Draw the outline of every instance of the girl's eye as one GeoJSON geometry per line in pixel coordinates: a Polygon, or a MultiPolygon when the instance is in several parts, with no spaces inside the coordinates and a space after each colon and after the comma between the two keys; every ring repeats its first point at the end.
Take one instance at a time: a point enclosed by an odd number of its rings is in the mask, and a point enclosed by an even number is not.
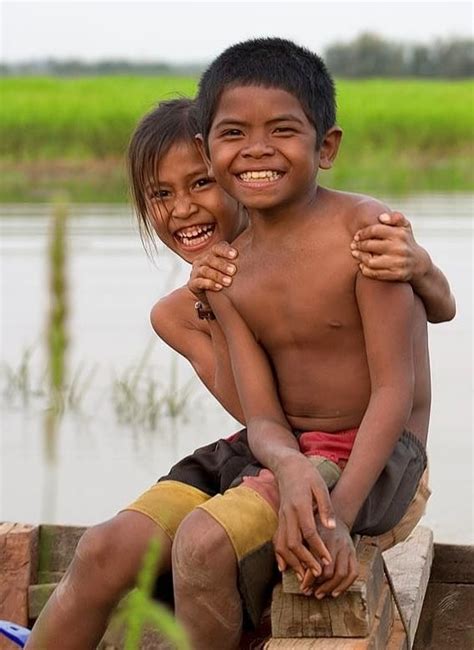
{"type": "Polygon", "coordinates": [[[156,189],[158,190],[154,190],[150,191],[150,198],[153,200],[164,200],[170,197],[170,193],[168,190],[162,189],[156,189]]]}
{"type": "Polygon", "coordinates": [[[199,188],[204,187],[214,182],[213,181],[213,180],[208,177],[203,177],[195,181],[194,186],[194,187],[199,188]]]}

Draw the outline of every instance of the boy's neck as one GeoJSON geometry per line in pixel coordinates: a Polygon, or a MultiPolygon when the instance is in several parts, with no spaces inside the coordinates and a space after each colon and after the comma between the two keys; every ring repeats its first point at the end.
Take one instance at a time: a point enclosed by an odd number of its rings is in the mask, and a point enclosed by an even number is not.
{"type": "Polygon", "coordinates": [[[286,232],[297,224],[301,224],[306,220],[314,218],[320,210],[322,201],[327,191],[319,185],[315,184],[312,192],[306,194],[298,200],[271,208],[272,209],[264,210],[253,208],[247,208],[248,215],[253,238],[267,237],[270,233],[277,234],[281,231],[286,232]]]}

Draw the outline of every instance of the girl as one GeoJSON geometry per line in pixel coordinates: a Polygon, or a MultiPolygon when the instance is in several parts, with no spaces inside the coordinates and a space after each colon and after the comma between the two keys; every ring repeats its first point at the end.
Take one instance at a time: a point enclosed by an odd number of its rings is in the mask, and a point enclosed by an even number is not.
{"type": "MultiPolygon", "coordinates": [[[[173,467],[171,471],[127,508],[108,521],[90,528],[81,539],[70,567],[39,618],[27,645],[29,649],[95,649],[103,634],[110,614],[120,599],[134,584],[144,554],[152,537],[160,540],[161,553],[159,575],[173,571],[176,614],[188,619],[195,598],[205,596],[206,590],[218,591],[221,583],[239,580],[232,548],[216,512],[213,518],[199,507],[235,484],[243,473],[256,466],[248,448],[244,429],[227,440],[221,440],[199,450],[173,467]]],[[[237,271],[236,251],[228,244],[246,228],[246,213],[208,176],[195,144],[195,135],[199,130],[192,99],[179,99],[162,103],[142,119],[132,137],[129,149],[129,167],[132,195],[144,240],[153,241],[154,234],[174,252],[194,265],[188,286],[179,288],[156,303],[151,312],[151,323],[158,336],[189,360],[199,377],[224,408],[242,423],[243,418],[223,333],[205,305],[204,292],[228,286],[237,271]],[[201,304],[195,307],[197,297],[201,304]]],[[[409,281],[424,301],[429,320],[436,322],[451,319],[454,314],[454,303],[447,281],[413,237],[409,223],[401,214],[381,215],[381,223],[358,233],[352,245],[352,253],[365,275],[381,279],[409,281]]],[[[191,634],[194,648],[235,648],[242,628],[225,630],[226,614],[231,609],[241,611],[241,621],[250,604],[223,600],[219,612],[209,611],[191,634]],[[213,634],[213,623],[218,618],[225,637],[213,634]]],[[[419,501],[413,505],[409,524],[405,521],[405,535],[413,528],[423,511],[419,501]]]]}

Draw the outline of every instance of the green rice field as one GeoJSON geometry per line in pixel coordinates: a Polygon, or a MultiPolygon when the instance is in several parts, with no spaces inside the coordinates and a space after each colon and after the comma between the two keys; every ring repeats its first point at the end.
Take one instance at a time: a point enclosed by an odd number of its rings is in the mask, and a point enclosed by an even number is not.
{"type": "MultiPolygon", "coordinates": [[[[55,192],[65,189],[72,201],[101,202],[123,202],[127,197],[124,158],[129,137],[138,119],[158,101],[182,95],[194,95],[197,79],[177,77],[113,77],[86,78],[5,78],[0,81],[0,171],[2,175],[0,201],[48,201],[55,192]]],[[[437,81],[380,79],[382,80],[338,81],[338,121],[344,131],[343,143],[333,171],[325,173],[323,182],[331,186],[349,190],[400,193],[419,191],[460,191],[473,189],[472,152],[474,129],[474,83],[470,81],[443,82],[437,81]]]]}

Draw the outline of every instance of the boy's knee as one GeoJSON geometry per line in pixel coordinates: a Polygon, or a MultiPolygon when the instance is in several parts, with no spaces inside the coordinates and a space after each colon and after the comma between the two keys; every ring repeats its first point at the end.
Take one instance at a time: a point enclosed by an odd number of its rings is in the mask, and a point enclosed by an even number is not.
{"type": "Polygon", "coordinates": [[[229,538],[223,527],[204,511],[196,509],[185,518],[179,527],[174,540],[172,550],[172,560],[173,572],[176,579],[201,586],[210,581],[215,584],[216,574],[222,578],[230,572],[234,575],[237,563],[234,551],[229,538]]]}

